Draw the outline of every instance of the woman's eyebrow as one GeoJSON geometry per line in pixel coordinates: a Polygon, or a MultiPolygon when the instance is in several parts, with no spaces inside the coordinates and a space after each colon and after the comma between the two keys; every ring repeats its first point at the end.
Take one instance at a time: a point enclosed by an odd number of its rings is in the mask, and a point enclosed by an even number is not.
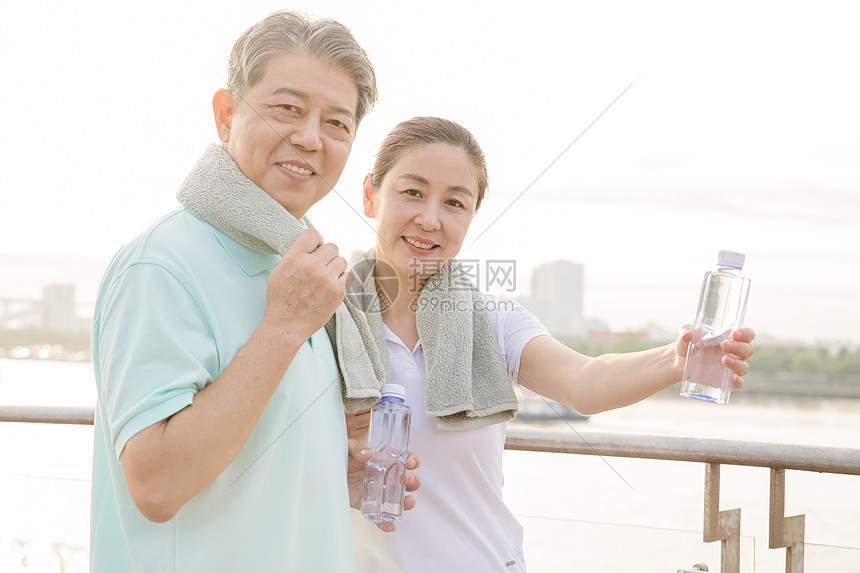
{"type": "Polygon", "coordinates": [[[466,194],[471,197],[475,196],[474,195],[471,189],[462,186],[457,185],[448,187],[449,190],[459,192],[466,194]]]}
{"type": "MultiPolygon", "coordinates": [[[[406,179],[415,181],[422,184],[429,185],[429,181],[421,175],[406,173],[399,176],[398,179],[406,179]]],[[[453,185],[446,188],[451,191],[455,191],[463,193],[473,197],[474,195],[473,191],[469,188],[457,185],[453,185]]]]}
{"type": "Polygon", "coordinates": [[[400,175],[397,179],[406,179],[415,181],[424,184],[429,184],[429,181],[425,178],[416,174],[406,173],[400,175]]]}

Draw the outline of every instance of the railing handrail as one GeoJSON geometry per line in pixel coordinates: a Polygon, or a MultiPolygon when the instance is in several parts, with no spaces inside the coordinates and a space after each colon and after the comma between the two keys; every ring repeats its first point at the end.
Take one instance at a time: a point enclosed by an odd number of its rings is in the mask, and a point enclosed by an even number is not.
{"type": "Polygon", "coordinates": [[[860,475],[860,449],[841,448],[727,440],[595,432],[550,431],[508,427],[505,449],[615,457],[639,458],[773,468],[840,474],[860,475]]]}
{"type": "MultiPolygon", "coordinates": [[[[811,446],[728,440],[578,431],[555,431],[508,427],[505,448],[512,450],[651,459],[772,468],[841,474],[860,475],[860,449],[811,446]]],[[[0,405],[0,422],[22,422],[76,424],[94,424],[94,407],[65,407],[0,405]]]]}
{"type": "Polygon", "coordinates": [[[35,406],[0,405],[0,422],[19,422],[94,425],[94,407],[69,407],[35,406]]]}

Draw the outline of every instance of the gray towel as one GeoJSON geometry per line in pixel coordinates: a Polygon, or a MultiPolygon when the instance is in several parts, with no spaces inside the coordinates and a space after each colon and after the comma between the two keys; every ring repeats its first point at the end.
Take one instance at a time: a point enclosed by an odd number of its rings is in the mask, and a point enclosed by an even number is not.
{"type": "Polygon", "coordinates": [[[283,255],[305,229],[311,226],[306,217],[299,221],[274,199],[245,176],[228,154],[218,145],[210,144],[180,187],[177,196],[179,203],[190,210],[198,217],[240,243],[256,251],[283,255]]]}
{"type": "Polygon", "coordinates": [[[356,412],[369,408],[381,398],[381,386],[392,381],[383,330],[379,299],[375,290],[375,257],[367,257],[362,251],[356,251],[350,258],[349,267],[355,278],[353,285],[333,318],[325,326],[334,348],[343,383],[343,400],[346,412],[356,412]]]}
{"type": "MultiPolygon", "coordinates": [[[[305,229],[313,227],[308,219],[298,220],[269,195],[246,177],[227,153],[218,145],[210,144],[179,189],[177,196],[178,201],[198,217],[245,246],[258,251],[283,255],[305,229]]],[[[328,333],[333,336],[335,322],[341,326],[336,338],[331,338],[337,349],[345,403],[374,404],[380,397],[380,380],[391,380],[378,311],[367,317],[356,308],[349,309],[342,303],[326,327],[328,333]],[[369,335],[368,317],[375,330],[379,331],[381,350],[369,335]],[[379,320],[378,329],[373,322],[374,318],[379,320]]]]}
{"type": "MultiPolygon", "coordinates": [[[[431,276],[425,284],[419,297],[416,312],[417,327],[425,358],[426,378],[426,414],[437,417],[437,427],[443,430],[466,430],[506,421],[515,416],[518,404],[510,378],[500,353],[496,336],[485,307],[485,299],[456,261],[450,261],[431,276]]],[[[349,264],[357,278],[345,302],[353,316],[368,317],[359,330],[365,348],[373,346],[385,357],[381,317],[375,316],[380,310],[379,294],[373,276],[376,261],[375,249],[364,252],[355,252],[349,264]]],[[[357,411],[370,405],[366,401],[346,402],[347,411],[357,411]]],[[[336,337],[345,329],[340,323],[330,324],[336,337]]],[[[358,347],[347,350],[350,357],[358,352],[358,347]]],[[[354,345],[354,337],[342,337],[354,345]]],[[[339,353],[342,349],[340,339],[336,339],[339,353]]]]}

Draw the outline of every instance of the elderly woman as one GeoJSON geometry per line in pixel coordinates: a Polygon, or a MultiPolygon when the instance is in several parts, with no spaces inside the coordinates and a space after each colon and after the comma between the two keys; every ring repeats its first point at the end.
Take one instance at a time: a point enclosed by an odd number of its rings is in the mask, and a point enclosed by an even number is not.
{"type": "MultiPolygon", "coordinates": [[[[421,504],[399,523],[397,533],[386,537],[354,515],[356,561],[359,572],[525,571],[521,527],[502,499],[502,455],[507,421],[516,409],[511,383],[589,414],[633,404],[681,380],[690,333],[684,333],[674,343],[642,352],[587,357],[559,343],[525,308],[479,293],[458,273],[455,258],[488,187],[484,154],[472,134],[453,122],[437,118],[415,118],[397,125],[380,145],[372,173],[365,178],[363,189],[364,214],[374,219],[377,237],[375,249],[361,256],[375,260],[375,284],[365,288],[380,293],[382,328],[392,381],[406,387],[406,399],[413,409],[410,447],[421,454],[421,504]]],[[[723,341],[724,364],[734,372],[734,387],[740,387],[752,352],[753,330],[746,328],[734,331],[730,340],[723,341]]],[[[360,438],[367,429],[368,412],[347,413],[350,437],[360,438]]]]}

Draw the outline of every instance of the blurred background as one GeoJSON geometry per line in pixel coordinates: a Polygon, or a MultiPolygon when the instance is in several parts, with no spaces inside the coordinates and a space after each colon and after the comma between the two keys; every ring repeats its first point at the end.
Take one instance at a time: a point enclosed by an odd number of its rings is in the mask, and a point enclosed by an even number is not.
{"type": "MultiPolygon", "coordinates": [[[[398,122],[416,115],[440,115],[461,123],[475,134],[487,153],[490,190],[459,255],[476,266],[479,287],[532,309],[560,339],[589,354],[640,349],[673,339],[679,326],[693,320],[702,276],[714,263],[718,249],[743,251],[752,285],[747,321],[758,333],[752,374],[727,409],[704,411],[670,392],[638,406],[589,418],[589,428],[857,447],[857,397],[860,393],[860,128],[858,7],[852,2],[550,2],[355,2],[319,0],[305,9],[344,22],[368,52],[376,70],[381,100],[361,125],[346,169],[333,191],[308,214],[326,238],[346,253],[373,243],[372,225],[360,212],[360,187],[379,141],[398,122]]],[[[226,63],[233,42],[245,29],[282,5],[254,0],[226,3],[155,1],[139,4],[96,2],[11,3],[0,9],[3,133],[0,139],[0,404],[91,405],[94,401],[88,330],[99,281],[114,252],[153,221],[176,207],[175,192],[207,144],[216,140],[210,99],[226,81],[226,63]]],[[[0,424],[0,442],[8,452],[0,490],[8,492],[0,528],[0,569],[85,567],[88,500],[91,428],[27,429],[0,424]]],[[[661,506],[665,522],[700,528],[700,478],[691,490],[695,505],[688,515],[667,505],[673,496],[647,485],[672,483],[677,475],[660,468],[653,476],[625,466],[620,471],[642,494],[636,503],[661,506]]],[[[856,515],[832,516],[835,501],[817,519],[807,506],[810,540],[857,548],[856,515]]],[[[535,463],[520,463],[509,457],[513,502],[525,515],[539,512],[530,488],[515,481],[535,463]]],[[[606,464],[586,470],[614,499],[625,499],[626,486],[606,464]]],[[[856,480],[831,490],[841,499],[856,499],[856,480]]],[[[555,529],[553,546],[569,534],[555,529]]]]}

